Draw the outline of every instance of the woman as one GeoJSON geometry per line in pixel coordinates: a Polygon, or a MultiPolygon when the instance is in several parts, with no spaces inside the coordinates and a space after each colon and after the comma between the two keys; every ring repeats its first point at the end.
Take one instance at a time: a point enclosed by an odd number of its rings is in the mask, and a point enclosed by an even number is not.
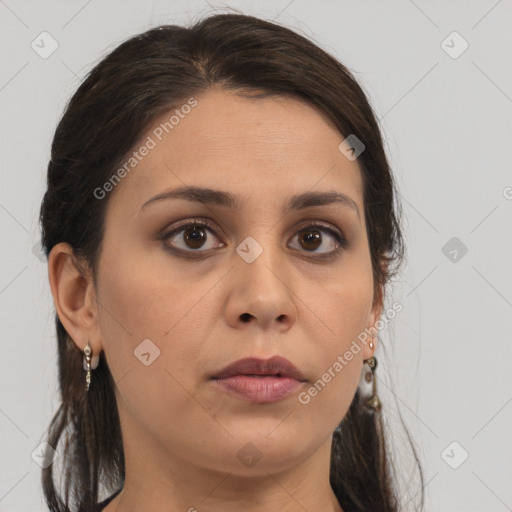
{"type": "Polygon", "coordinates": [[[41,214],[43,245],[48,256],[49,280],[55,305],[62,403],[50,426],[47,443],[55,449],[62,442],[64,491],[56,488],[53,465],[42,471],[44,492],[50,511],[168,511],[396,511],[401,507],[390,466],[376,382],[377,333],[383,312],[384,287],[403,254],[393,183],[376,119],[362,90],[344,66],[303,37],[285,28],[246,15],[214,15],[189,28],[161,26],[124,42],[94,68],[69,103],[55,134],[41,214]],[[111,497],[99,503],[104,492],[111,497]]]}

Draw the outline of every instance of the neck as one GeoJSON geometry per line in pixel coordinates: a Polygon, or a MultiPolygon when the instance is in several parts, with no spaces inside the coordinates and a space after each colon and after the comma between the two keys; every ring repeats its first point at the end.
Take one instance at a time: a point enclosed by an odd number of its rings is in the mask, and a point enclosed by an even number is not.
{"type": "Polygon", "coordinates": [[[330,436],[311,456],[298,459],[286,469],[274,472],[271,467],[260,466],[259,471],[252,474],[238,474],[234,472],[206,468],[179,458],[139,430],[130,428],[123,431],[126,471],[125,481],[122,492],[105,508],[103,512],[155,512],[181,510],[189,512],[238,512],[242,510],[249,512],[260,512],[272,510],[283,512],[302,512],[306,510],[321,510],[327,512],[343,512],[329,484],[331,440],[330,436]]]}

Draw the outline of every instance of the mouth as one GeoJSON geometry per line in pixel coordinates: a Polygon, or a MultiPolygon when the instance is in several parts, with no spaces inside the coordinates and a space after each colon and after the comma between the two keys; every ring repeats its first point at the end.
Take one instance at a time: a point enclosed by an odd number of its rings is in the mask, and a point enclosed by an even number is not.
{"type": "Polygon", "coordinates": [[[236,361],[215,374],[210,379],[218,389],[231,395],[253,403],[268,403],[280,400],[292,394],[300,388],[306,380],[305,376],[288,360],[278,355],[266,360],[255,358],[247,358],[236,361]]]}

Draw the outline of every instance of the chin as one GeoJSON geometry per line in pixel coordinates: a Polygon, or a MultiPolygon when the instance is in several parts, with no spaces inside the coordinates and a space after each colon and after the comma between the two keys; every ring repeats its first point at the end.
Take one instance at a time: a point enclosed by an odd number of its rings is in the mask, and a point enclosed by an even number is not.
{"type": "Polygon", "coordinates": [[[309,458],[320,447],[318,442],[305,443],[304,433],[297,432],[295,436],[284,430],[278,436],[277,431],[282,425],[276,429],[275,421],[273,427],[275,431],[269,435],[270,430],[265,430],[267,437],[256,435],[251,436],[250,432],[246,430],[243,436],[231,438],[222,453],[213,457],[213,462],[218,461],[222,462],[218,469],[243,477],[251,477],[268,476],[268,473],[274,474],[295,467],[309,458]]]}

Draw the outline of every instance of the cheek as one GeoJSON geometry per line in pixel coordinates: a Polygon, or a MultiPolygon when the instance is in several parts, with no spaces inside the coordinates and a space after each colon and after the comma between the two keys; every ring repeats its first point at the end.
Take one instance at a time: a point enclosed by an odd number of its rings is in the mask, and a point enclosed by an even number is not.
{"type": "Polygon", "coordinates": [[[200,423],[200,411],[191,397],[194,384],[193,378],[196,373],[197,358],[201,348],[199,342],[204,333],[192,335],[194,305],[200,301],[201,295],[196,287],[187,288],[177,279],[163,279],[155,267],[147,268],[142,265],[134,265],[134,259],[125,266],[121,260],[117,262],[116,271],[109,274],[105,273],[100,277],[102,285],[98,299],[102,306],[100,326],[108,364],[116,385],[118,404],[124,418],[131,417],[135,419],[129,425],[143,425],[156,436],[176,438],[180,421],[168,421],[180,410],[180,417],[197,419],[196,424],[200,423]]]}
{"type": "Polygon", "coordinates": [[[210,335],[211,326],[208,319],[219,317],[212,314],[212,296],[205,297],[205,292],[214,286],[220,276],[212,275],[195,284],[179,269],[170,266],[169,261],[159,257],[148,263],[148,255],[134,251],[127,257],[115,256],[129,254],[120,249],[117,253],[105,251],[99,275],[98,301],[100,305],[100,330],[109,367],[125,403],[139,414],[153,415],[163,407],[178,407],[186,409],[192,401],[185,390],[193,392],[198,365],[205,359],[202,355],[204,343],[210,335]],[[205,310],[210,304],[210,312],[205,310]]]}
{"type": "Polygon", "coordinates": [[[309,319],[308,329],[312,332],[318,331],[319,336],[323,336],[324,353],[332,355],[332,353],[346,350],[354,338],[368,327],[371,317],[374,290],[372,270],[369,255],[364,251],[350,254],[340,263],[339,267],[317,281],[303,282],[303,287],[299,292],[301,296],[305,298],[305,305],[310,309],[309,313],[305,310],[305,318],[309,319]]]}
{"type": "Polygon", "coordinates": [[[115,251],[111,248],[106,247],[100,267],[98,298],[103,313],[101,326],[104,342],[114,350],[119,350],[121,345],[127,345],[132,351],[146,338],[168,344],[168,341],[182,324],[190,321],[190,314],[201,298],[208,283],[196,283],[178,267],[172,264],[163,250],[153,248],[150,252],[142,243],[139,248],[135,245],[115,251]]]}
{"type": "Polygon", "coordinates": [[[370,264],[363,258],[348,263],[330,280],[325,280],[321,286],[309,288],[307,303],[313,313],[305,314],[309,320],[306,328],[309,333],[309,339],[313,341],[308,344],[305,356],[314,377],[314,382],[298,397],[301,404],[310,411],[311,417],[322,417],[333,430],[346,413],[354,396],[359,380],[363,363],[363,351],[364,345],[358,338],[369,326],[373,297],[373,281],[370,264]]]}

